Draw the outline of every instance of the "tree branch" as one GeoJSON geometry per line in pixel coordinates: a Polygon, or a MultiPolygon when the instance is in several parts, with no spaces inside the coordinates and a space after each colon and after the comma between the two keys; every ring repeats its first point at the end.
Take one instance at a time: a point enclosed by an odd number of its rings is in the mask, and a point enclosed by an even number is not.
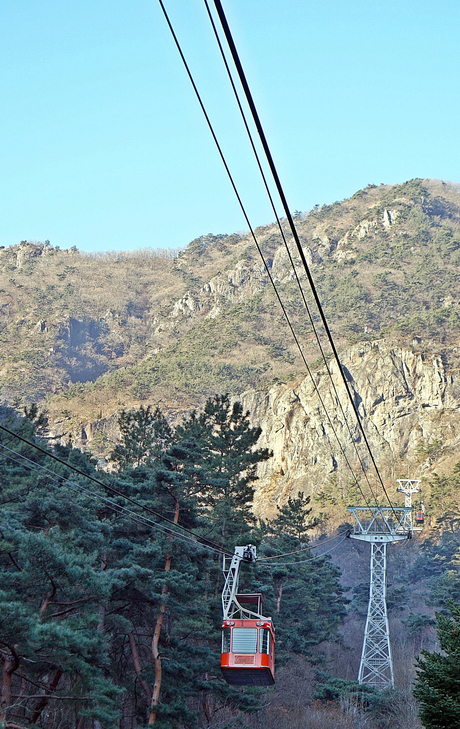
{"type": "Polygon", "coordinates": [[[52,694],[53,694],[57,687],[61,677],[63,674],[63,670],[57,670],[53,679],[48,688],[46,689],[45,694],[40,697],[41,700],[38,702],[33,712],[31,720],[30,720],[32,724],[36,723],[40,716],[43,710],[47,705],[49,701],[52,694]]]}
{"type": "Polygon", "coordinates": [[[11,561],[16,568],[20,571],[22,571],[22,568],[21,568],[11,552],[8,552],[8,555],[11,561]]]}

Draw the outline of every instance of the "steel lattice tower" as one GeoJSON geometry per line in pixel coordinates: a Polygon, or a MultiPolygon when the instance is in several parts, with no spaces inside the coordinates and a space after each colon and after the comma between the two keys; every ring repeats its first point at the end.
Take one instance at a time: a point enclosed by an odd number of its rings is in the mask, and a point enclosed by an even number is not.
{"type": "Polygon", "coordinates": [[[378,687],[379,685],[390,686],[394,685],[392,661],[386,603],[386,542],[371,543],[370,582],[370,590],[368,610],[358,678],[358,683],[369,683],[378,687]]]}
{"type": "Polygon", "coordinates": [[[418,531],[422,528],[418,527],[414,527],[413,523],[412,506],[412,494],[418,493],[420,490],[419,486],[421,482],[420,480],[412,479],[398,479],[397,481],[399,485],[397,491],[405,494],[405,506],[410,508],[410,513],[405,518],[403,525],[404,526],[413,530],[415,529],[418,531]]]}
{"type": "Polygon", "coordinates": [[[371,546],[370,573],[370,588],[368,609],[358,679],[359,684],[367,683],[380,690],[394,687],[393,669],[386,601],[386,545],[390,543],[410,538],[411,530],[404,526],[409,511],[408,507],[348,507],[348,511],[354,514],[356,522],[354,533],[350,534],[350,538],[369,542],[371,546]]]}

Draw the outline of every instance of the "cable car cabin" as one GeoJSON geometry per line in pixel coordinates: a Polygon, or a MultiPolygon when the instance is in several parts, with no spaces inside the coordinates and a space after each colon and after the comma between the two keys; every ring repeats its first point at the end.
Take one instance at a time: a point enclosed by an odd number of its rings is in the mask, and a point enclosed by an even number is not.
{"type": "Polygon", "coordinates": [[[221,668],[224,678],[229,684],[237,686],[268,686],[274,684],[274,630],[271,620],[233,620],[224,622],[222,628],[222,643],[221,668]]]}
{"type": "MultiPolygon", "coordinates": [[[[224,620],[222,627],[222,641],[221,668],[224,678],[229,684],[237,686],[268,686],[274,684],[274,666],[275,636],[274,629],[271,619],[262,617],[251,619],[239,619],[235,615],[232,619],[224,620]]],[[[256,604],[260,607],[261,595],[237,595],[237,601],[241,604],[256,604]]]]}
{"type": "Polygon", "coordinates": [[[424,515],[423,511],[417,511],[415,514],[415,525],[418,526],[422,527],[424,524],[424,515]]]}

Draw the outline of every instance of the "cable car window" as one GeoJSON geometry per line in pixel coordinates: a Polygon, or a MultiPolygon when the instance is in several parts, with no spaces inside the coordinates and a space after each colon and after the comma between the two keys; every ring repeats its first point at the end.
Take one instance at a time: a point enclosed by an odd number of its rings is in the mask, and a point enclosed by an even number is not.
{"type": "Polygon", "coordinates": [[[224,628],[222,631],[222,653],[228,653],[230,652],[231,630],[230,628],[224,628]]]}
{"type": "Polygon", "coordinates": [[[257,628],[233,628],[232,647],[232,651],[235,653],[256,653],[257,649],[257,628]]]}
{"type": "Polygon", "coordinates": [[[265,629],[260,629],[260,641],[259,652],[263,654],[268,654],[270,645],[270,634],[269,630],[265,629]]]}

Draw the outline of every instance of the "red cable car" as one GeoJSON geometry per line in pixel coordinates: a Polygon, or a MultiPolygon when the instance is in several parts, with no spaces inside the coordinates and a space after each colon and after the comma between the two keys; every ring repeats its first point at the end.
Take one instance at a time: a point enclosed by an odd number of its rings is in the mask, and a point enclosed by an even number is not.
{"type": "Polygon", "coordinates": [[[415,523],[416,527],[423,527],[424,523],[424,517],[425,509],[423,501],[419,501],[419,509],[416,511],[415,516],[415,523]]]}
{"type": "MultiPolygon", "coordinates": [[[[257,686],[268,686],[274,684],[274,658],[275,636],[274,629],[271,619],[267,618],[258,619],[246,619],[224,620],[222,627],[222,639],[221,670],[227,683],[238,686],[248,685],[257,686]]],[[[253,595],[237,595],[236,599],[241,604],[256,603],[259,613],[262,601],[260,593],[253,595]]]]}
{"type": "Polygon", "coordinates": [[[275,633],[272,620],[262,615],[262,594],[236,594],[238,583],[239,567],[242,560],[248,562],[255,561],[256,555],[255,547],[248,547],[236,547],[229,570],[225,570],[225,557],[224,562],[225,585],[222,595],[223,614],[222,635],[221,668],[224,679],[230,684],[236,686],[268,686],[274,684],[275,633]]]}
{"type": "Polygon", "coordinates": [[[424,515],[423,511],[417,511],[415,515],[415,522],[416,526],[423,526],[424,524],[424,515]]]}

